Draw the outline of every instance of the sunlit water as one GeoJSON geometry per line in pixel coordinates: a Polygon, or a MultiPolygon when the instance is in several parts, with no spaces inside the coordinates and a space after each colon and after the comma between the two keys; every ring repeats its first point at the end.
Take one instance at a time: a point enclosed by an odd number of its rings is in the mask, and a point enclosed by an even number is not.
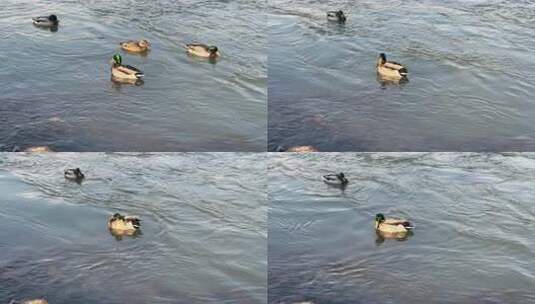
{"type": "Polygon", "coordinates": [[[146,1],[117,0],[113,1],[51,0],[3,0],[0,5],[0,106],[0,150],[9,151],[16,147],[23,149],[30,146],[48,146],[58,151],[264,151],[266,143],[266,25],[265,2],[252,0],[222,1],[176,1],[168,0],[146,1]],[[114,84],[110,80],[110,58],[117,52],[123,55],[123,63],[137,67],[145,73],[144,84],[140,86],[114,84]],[[216,45],[220,48],[222,56],[215,64],[186,55],[182,45],[193,41],[216,45]],[[125,53],[119,50],[119,41],[147,38],[152,44],[152,50],[145,56],[125,53]],[[58,31],[54,32],[32,26],[31,17],[55,13],[60,21],[58,31]]]}
{"type": "Polygon", "coordinates": [[[269,303],[292,303],[304,301],[319,304],[340,303],[390,304],[405,303],[535,303],[535,204],[535,154],[529,154],[373,154],[328,154],[307,155],[271,155],[268,181],[270,199],[268,252],[269,260],[269,303]],[[373,224],[375,214],[380,212],[393,217],[406,217],[415,225],[414,234],[404,241],[378,239],[373,224]],[[344,191],[324,184],[321,180],[321,174],[344,171],[350,181],[344,191]]]}
{"type": "Polygon", "coordinates": [[[462,0],[357,1],[272,0],[268,11],[269,53],[268,80],[269,102],[269,148],[274,151],[277,146],[314,145],[322,151],[522,151],[535,149],[535,73],[533,68],[535,64],[535,1],[491,0],[466,1],[462,0]],[[383,84],[376,79],[375,62],[379,52],[385,52],[390,59],[405,64],[409,71],[409,82],[401,85],[383,84]],[[346,25],[327,23],[325,11],[342,8],[348,16],[346,25]]]}
{"type": "Polygon", "coordinates": [[[5,152],[0,159],[0,303],[7,303],[11,300],[44,297],[52,304],[177,303],[266,303],[266,249],[267,235],[266,218],[267,212],[265,176],[256,174],[266,170],[265,156],[253,154],[81,154],[25,155],[5,152]],[[118,239],[111,235],[106,226],[107,218],[115,212],[137,215],[142,219],[141,236],[118,239]],[[87,176],[81,185],[63,179],[63,168],[79,166],[87,176]]]}

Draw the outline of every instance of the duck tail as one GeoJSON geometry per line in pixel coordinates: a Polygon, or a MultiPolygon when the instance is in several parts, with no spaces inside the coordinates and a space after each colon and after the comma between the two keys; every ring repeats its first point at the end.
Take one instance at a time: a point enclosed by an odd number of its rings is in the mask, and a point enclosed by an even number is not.
{"type": "Polygon", "coordinates": [[[415,227],[408,221],[407,221],[403,223],[403,226],[407,229],[412,229],[415,227]]]}

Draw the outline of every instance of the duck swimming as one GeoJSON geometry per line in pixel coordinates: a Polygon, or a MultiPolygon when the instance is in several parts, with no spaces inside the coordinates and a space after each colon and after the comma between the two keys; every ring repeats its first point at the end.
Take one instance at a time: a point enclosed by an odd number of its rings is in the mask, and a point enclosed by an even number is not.
{"type": "Polygon", "coordinates": [[[118,54],[114,54],[113,58],[111,70],[112,77],[117,80],[137,80],[145,76],[143,72],[136,68],[128,65],[122,65],[122,57],[118,54]]]}
{"type": "Polygon", "coordinates": [[[66,179],[75,180],[81,180],[85,178],[85,176],[78,167],[74,169],[67,169],[64,171],[64,175],[66,179]]]}
{"type": "Polygon", "coordinates": [[[120,42],[121,49],[126,50],[124,51],[139,53],[148,51],[150,48],[150,44],[148,40],[141,40],[137,41],[131,40],[130,41],[120,42]]]}
{"type": "Polygon", "coordinates": [[[409,221],[404,219],[386,219],[383,214],[380,213],[375,216],[375,228],[377,232],[381,234],[382,237],[389,238],[394,238],[401,239],[406,237],[409,232],[413,227],[409,221]]]}
{"type": "Polygon", "coordinates": [[[341,23],[344,23],[346,20],[347,19],[343,11],[339,10],[340,11],[331,11],[327,12],[327,18],[329,21],[333,21],[341,23]]]}
{"type": "Polygon", "coordinates": [[[333,185],[346,185],[348,182],[348,180],[343,173],[336,174],[332,173],[330,174],[324,175],[322,178],[325,183],[333,185]]]}
{"type": "Polygon", "coordinates": [[[407,77],[408,72],[407,68],[396,62],[386,60],[386,55],[383,53],[381,53],[378,58],[376,68],[377,72],[380,76],[392,79],[399,79],[407,77]]]}
{"type": "Polygon", "coordinates": [[[194,55],[199,57],[208,58],[215,58],[220,56],[220,54],[218,50],[218,47],[214,46],[210,46],[203,44],[192,43],[190,44],[185,45],[185,48],[188,54],[194,55]]]}
{"type": "Polygon", "coordinates": [[[52,14],[53,15],[48,16],[44,16],[36,17],[32,18],[33,24],[37,26],[46,27],[50,27],[57,26],[59,22],[59,21],[57,18],[57,16],[52,14]]]}
{"type": "Polygon", "coordinates": [[[108,227],[111,232],[116,235],[134,235],[139,231],[140,227],[140,222],[141,220],[134,216],[124,216],[118,213],[117,213],[108,219],[108,227]]]}
{"type": "Polygon", "coordinates": [[[278,152],[289,152],[302,153],[319,152],[319,150],[313,146],[293,146],[289,148],[285,148],[284,146],[278,146],[275,151],[278,152]]]}
{"type": "Polygon", "coordinates": [[[12,300],[9,304],[49,304],[47,303],[49,302],[44,299],[36,299],[32,300],[25,300],[21,302],[12,300]]]}

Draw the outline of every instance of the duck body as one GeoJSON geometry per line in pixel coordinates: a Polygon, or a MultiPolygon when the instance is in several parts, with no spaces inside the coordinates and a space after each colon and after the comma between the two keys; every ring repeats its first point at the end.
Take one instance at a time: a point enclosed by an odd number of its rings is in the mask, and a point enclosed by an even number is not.
{"type": "Polygon", "coordinates": [[[73,180],[81,180],[85,178],[85,176],[78,167],[74,169],[66,169],[64,172],[64,176],[66,179],[73,180]]]}
{"type": "Polygon", "coordinates": [[[385,237],[396,238],[402,238],[406,237],[409,232],[413,227],[409,221],[404,219],[389,219],[385,218],[383,214],[380,213],[376,215],[375,222],[375,228],[377,232],[381,233],[381,235],[385,237]]]}
{"type": "Polygon", "coordinates": [[[118,80],[136,80],[140,79],[144,76],[143,72],[136,68],[131,66],[122,64],[122,58],[119,54],[115,54],[113,58],[111,70],[112,77],[118,80]]]}
{"type": "Polygon", "coordinates": [[[286,149],[284,146],[279,146],[276,148],[276,152],[285,152],[304,153],[319,152],[319,150],[313,146],[293,146],[289,148],[286,149]]]}
{"type": "Polygon", "coordinates": [[[14,300],[9,303],[10,304],[49,304],[47,303],[49,302],[44,299],[35,299],[31,300],[25,300],[21,302],[19,301],[14,301],[14,300]]]}
{"type": "Polygon", "coordinates": [[[52,149],[47,146],[37,146],[33,147],[29,147],[23,150],[23,152],[38,153],[54,152],[52,149]]]}
{"type": "Polygon", "coordinates": [[[58,21],[57,16],[52,14],[53,15],[47,16],[41,16],[32,18],[32,21],[34,25],[44,27],[50,27],[57,26],[59,23],[59,19],[58,21]]]}
{"type": "Polygon", "coordinates": [[[390,79],[399,79],[406,78],[408,74],[408,69],[399,63],[387,60],[385,54],[381,53],[379,56],[376,67],[378,74],[383,77],[390,79]]]}
{"type": "Polygon", "coordinates": [[[206,58],[216,58],[220,56],[220,54],[217,47],[215,46],[209,46],[205,44],[193,43],[185,45],[185,47],[187,53],[195,56],[206,58]]]}
{"type": "Polygon", "coordinates": [[[325,183],[333,185],[345,185],[349,182],[347,178],[345,177],[344,173],[342,173],[336,174],[333,173],[325,175],[322,178],[325,183]]]}
{"type": "Polygon", "coordinates": [[[340,23],[344,23],[346,20],[347,19],[343,11],[339,10],[340,11],[331,11],[327,12],[327,19],[330,21],[338,22],[340,23]]]}
{"type": "Polygon", "coordinates": [[[135,40],[128,40],[130,41],[120,42],[120,48],[124,50],[129,52],[138,53],[145,52],[149,50],[150,50],[150,45],[149,41],[145,40],[133,41],[135,40]]]}
{"type": "Polygon", "coordinates": [[[118,213],[117,213],[108,219],[108,227],[114,234],[127,235],[132,235],[139,231],[140,227],[140,219],[134,216],[124,216],[118,213]]]}

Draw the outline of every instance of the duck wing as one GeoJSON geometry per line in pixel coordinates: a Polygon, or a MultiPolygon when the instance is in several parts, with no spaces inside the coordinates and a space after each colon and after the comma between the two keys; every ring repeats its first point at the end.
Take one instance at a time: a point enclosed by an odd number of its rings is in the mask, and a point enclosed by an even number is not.
{"type": "Polygon", "coordinates": [[[390,225],[401,225],[406,228],[409,229],[413,228],[413,227],[409,221],[402,219],[386,219],[384,222],[385,224],[390,225]]]}
{"type": "Polygon", "coordinates": [[[140,70],[132,66],[128,65],[121,65],[121,68],[123,68],[123,70],[127,70],[130,73],[134,74],[139,77],[143,77],[144,75],[144,73],[140,70]]]}
{"type": "Polygon", "coordinates": [[[389,61],[384,64],[384,67],[394,70],[402,71],[400,70],[404,69],[406,73],[406,71],[407,71],[405,67],[399,63],[390,61],[389,61]]]}
{"type": "Polygon", "coordinates": [[[208,51],[209,47],[208,45],[199,43],[191,43],[186,45],[186,48],[193,49],[202,49],[206,51],[208,51]]]}
{"type": "Polygon", "coordinates": [[[337,181],[338,179],[337,175],[335,174],[326,174],[328,175],[324,175],[323,177],[325,180],[332,181],[337,181]]]}

